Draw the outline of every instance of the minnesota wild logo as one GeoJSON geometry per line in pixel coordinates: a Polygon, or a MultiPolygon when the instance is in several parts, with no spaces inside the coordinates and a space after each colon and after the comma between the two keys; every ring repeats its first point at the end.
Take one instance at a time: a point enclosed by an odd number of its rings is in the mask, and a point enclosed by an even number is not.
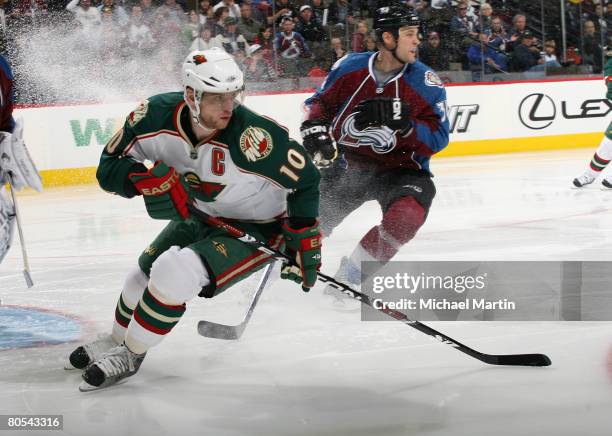
{"type": "Polygon", "coordinates": [[[146,116],[148,109],[148,100],[144,100],[144,101],[140,103],[138,107],[128,115],[127,120],[128,124],[132,127],[135,125],[146,116]]]}
{"type": "Polygon", "coordinates": [[[273,142],[270,133],[264,129],[257,127],[249,126],[242,134],[240,138],[240,149],[246,157],[248,161],[253,162],[263,159],[269,155],[273,148],[273,142]]]}
{"type": "Polygon", "coordinates": [[[193,63],[194,61],[195,65],[199,65],[203,63],[207,62],[207,60],[205,56],[201,54],[199,54],[194,56],[193,57],[193,63]]]}
{"type": "Polygon", "coordinates": [[[189,184],[190,190],[198,200],[206,202],[213,202],[218,195],[227,185],[220,183],[202,181],[197,174],[190,172],[185,174],[185,178],[189,184]]]}

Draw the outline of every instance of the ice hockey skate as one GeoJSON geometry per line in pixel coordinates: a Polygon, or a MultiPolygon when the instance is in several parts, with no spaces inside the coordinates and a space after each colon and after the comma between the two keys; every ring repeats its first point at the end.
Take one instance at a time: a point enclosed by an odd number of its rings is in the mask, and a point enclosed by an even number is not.
{"type": "Polygon", "coordinates": [[[123,344],[113,348],[103,355],[96,361],[87,367],[82,376],[83,380],[79,386],[79,391],[84,392],[101,389],[117,384],[120,381],[135,374],[138,370],[146,354],[135,354],[123,344]]]}
{"type": "Polygon", "coordinates": [[[588,172],[585,172],[584,174],[574,179],[573,182],[574,187],[579,188],[581,188],[592,183],[596,180],[596,177],[595,177],[588,172]]]}
{"type": "Polygon", "coordinates": [[[603,190],[607,190],[612,189],[612,176],[609,176],[602,181],[602,188],[603,190]]]}
{"type": "Polygon", "coordinates": [[[65,365],[64,369],[68,370],[79,369],[84,369],[93,362],[102,356],[102,354],[119,345],[118,343],[114,341],[111,334],[101,334],[94,341],[78,347],[69,355],[69,362],[65,365]]]}
{"type": "MultiPolygon", "coordinates": [[[[342,259],[338,270],[334,276],[335,279],[349,286],[358,291],[361,290],[361,269],[351,261],[348,257],[344,256],[342,259]]],[[[329,285],[324,288],[323,294],[333,296],[333,305],[334,309],[344,312],[355,312],[359,311],[361,307],[361,303],[339,290],[329,285]]]]}

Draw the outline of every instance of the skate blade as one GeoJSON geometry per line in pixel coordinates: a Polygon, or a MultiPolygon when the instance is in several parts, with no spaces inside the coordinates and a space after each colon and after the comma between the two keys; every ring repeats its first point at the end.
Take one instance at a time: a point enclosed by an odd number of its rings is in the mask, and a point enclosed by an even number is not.
{"type": "Polygon", "coordinates": [[[95,386],[91,385],[85,381],[84,380],[80,383],[78,388],[80,392],[88,392],[105,389],[111,387],[115,386],[120,385],[126,382],[128,377],[126,377],[114,383],[108,384],[105,385],[104,383],[100,386],[95,386]]]}

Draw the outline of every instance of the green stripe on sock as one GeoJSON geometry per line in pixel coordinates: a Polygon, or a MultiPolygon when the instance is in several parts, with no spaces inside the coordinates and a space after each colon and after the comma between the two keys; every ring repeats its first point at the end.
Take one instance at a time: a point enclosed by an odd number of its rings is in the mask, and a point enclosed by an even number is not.
{"type": "Polygon", "coordinates": [[[118,304],[124,312],[132,316],[133,310],[128,307],[125,303],[121,294],[118,304]]]}
{"type": "Polygon", "coordinates": [[[144,293],[142,298],[145,303],[153,310],[161,315],[169,317],[181,317],[185,310],[185,306],[179,306],[175,308],[171,308],[159,303],[151,294],[148,288],[147,288],[144,293]]]}

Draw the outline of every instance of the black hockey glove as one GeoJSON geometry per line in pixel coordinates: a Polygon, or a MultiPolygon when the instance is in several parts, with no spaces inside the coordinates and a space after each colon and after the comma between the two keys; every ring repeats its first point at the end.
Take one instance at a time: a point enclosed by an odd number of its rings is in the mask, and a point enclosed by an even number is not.
{"type": "Polygon", "coordinates": [[[338,151],[336,143],[330,135],[330,125],[326,121],[320,120],[307,120],[302,123],[300,130],[303,140],[303,145],[313,160],[316,166],[320,168],[325,168],[330,166],[332,162],[338,157],[338,151]]]}
{"type": "Polygon", "coordinates": [[[384,125],[395,131],[398,130],[404,132],[408,130],[412,127],[412,122],[409,117],[410,113],[409,105],[398,98],[379,97],[365,100],[358,104],[353,111],[355,114],[355,127],[360,131],[370,127],[379,127],[384,125]]]}

